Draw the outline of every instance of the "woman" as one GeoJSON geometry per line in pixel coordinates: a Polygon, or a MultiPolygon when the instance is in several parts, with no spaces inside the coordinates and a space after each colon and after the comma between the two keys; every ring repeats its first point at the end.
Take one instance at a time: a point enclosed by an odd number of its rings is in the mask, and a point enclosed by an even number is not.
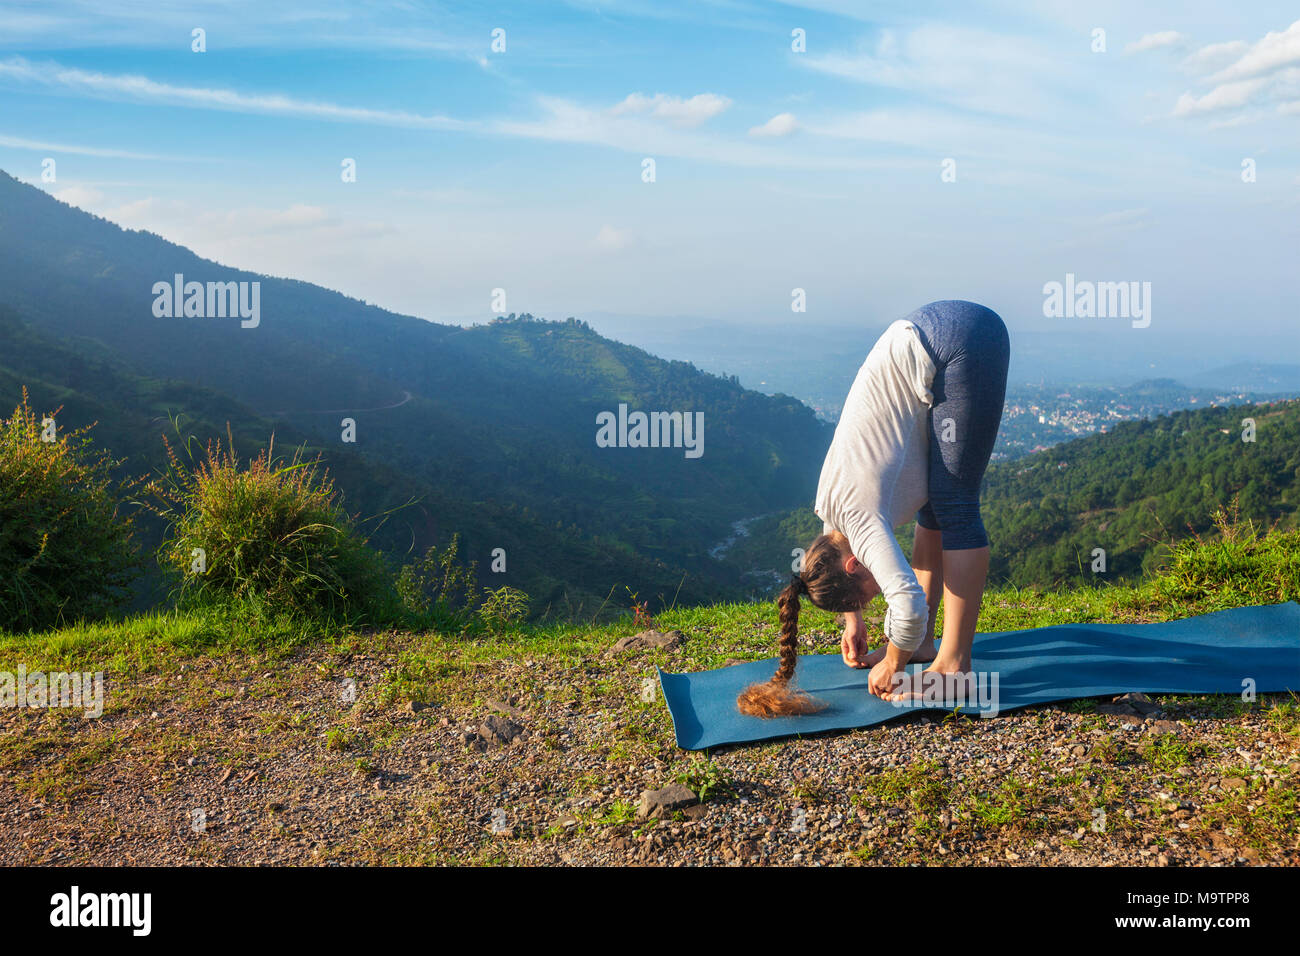
{"type": "Polygon", "coordinates": [[[780,668],[768,683],[750,686],[737,700],[742,712],[762,716],[810,712],[817,704],[788,686],[795,669],[800,595],[805,593],[815,606],[847,615],[841,653],[848,666],[870,669],[868,690],[884,699],[901,700],[913,692],[903,685],[908,662],[929,662],[928,672],[957,676],[971,671],[971,649],[989,562],[989,544],[980,515],[979,490],[1002,420],[1010,341],[1001,317],[971,301],[934,301],[892,324],[875,344],[854,381],[822,470],[815,505],[825,530],[805,552],[800,569],[778,599],[781,625],[780,668]],[[861,608],[879,593],[888,603],[883,626],[887,647],[867,655],[861,608]],[[917,523],[910,566],[892,531],[915,515],[917,523]],[[935,620],[941,597],[946,608],[942,646],[934,647],[935,620]]]}

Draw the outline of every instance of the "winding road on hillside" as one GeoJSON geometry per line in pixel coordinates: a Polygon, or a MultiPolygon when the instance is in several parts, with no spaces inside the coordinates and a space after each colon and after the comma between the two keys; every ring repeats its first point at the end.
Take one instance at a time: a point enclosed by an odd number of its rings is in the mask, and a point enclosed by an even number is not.
{"type": "Polygon", "coordinates": [[[370,408],[311,409],[286,410],[264,413],[263,414],[274,417],[279,417],[296,414],[327,414],[371,412],[393,409],[402,406],[411,400],[415,396],[408,390],[403,390],[403,398],[398,402],[388,405],[370,408]]]}

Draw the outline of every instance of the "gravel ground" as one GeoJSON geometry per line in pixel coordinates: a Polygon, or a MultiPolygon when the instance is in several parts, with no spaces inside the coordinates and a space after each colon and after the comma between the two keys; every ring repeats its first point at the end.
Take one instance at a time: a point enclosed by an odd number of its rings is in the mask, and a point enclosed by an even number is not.
{"type": "Polygon", "coordinates": [[[410,650],[395,634],[365,655],[317,649],[239,669],[228,659],[197,657],[164,672],[109,684],[110,707],[96,720],[58,711],[0,711],[0,864],[472,864],[817,865],[838,864],[1293,865],[1300,862],[1296,793],[1300,735],[1291,698],[1274,694],[1248,707],[1224,698],[1155,698],[1149,715],[1103,703],[1039,707],[986,719],[912,715],[872,729],[692,754],[677,749],[657,687],[642,700],[652,660],[674,669],[674,656],[658,652],[570,659],[464,661],[425,674],[441,689],[433,706],[410,701],[393,675],[410,673],[410,650]],[[636,816],[642,793],[682,781],[703,801],[644,820],[636,816]]]}

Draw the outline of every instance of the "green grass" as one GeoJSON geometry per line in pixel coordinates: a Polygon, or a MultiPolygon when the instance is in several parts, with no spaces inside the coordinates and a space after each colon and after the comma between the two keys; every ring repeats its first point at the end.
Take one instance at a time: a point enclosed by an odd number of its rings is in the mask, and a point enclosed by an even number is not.
{"type": "MultiPolygon", "coordinates": [[[[0,633],[0,668],[23,663],[30,669],[101,669],[120,674],[166,670],[197,654],[225,658],[249,655],[275,659],[312,644],[348,649],[374,645],[380,634],[288,614],[271,615],[251,605],[236,605],[145,613],[114,621],[74,624],[32,634],[0,633]]],[[[1170,571],[1139,586],[1086,587],[1057,593],[1017,588],[990,589],[983,598],[980,630],[1012,630],[1075,622],[1164,620],[1240,603],[1258,603],[1277,594],[1278,582],[1293,571],[1300,546],[1291,533],[1274,533],[1257,542],[1228,530],[1224,537],[1176,552],[1170,571]],[[1227,582],[1221,591],[1208,583],[1221,575],[1227,582]]],[[[522,623],[458,633],[428,632],[404,635],[400,665],[385,679],[384,699],[435,703],[454,696],[476,663],[512,658],[581,663],[598,657],[617,639],[640,630],[629,615],[611,623],[522,623]]],[[[598,688],[586,687],[587,695],[639,694],[641,678],[654,678],[654,664],[682,671],[718,668],[728,659],[754,660],[773,657],[778,637],[774,607],[767,602],[722,604],[669,610],[656,615],[652,625],[662,630],[679,629],[690,637],[677,654],[656,651],[628,661],[630,684],[612,676],[598,688]]],[[[819,652],[838,653],[837,617],[804,604],[800,636],[819,652]]],[[[1300,726],[1300,705],[1278,718],[1291,727],[1300,726]]],[[[1080,700],[1067,705],[1073,712],[1090,712],[1094,703],[1080,700]]],[[[1236,698],[1224,698],[1223,707],[1237,707],[1236,698]]]]}

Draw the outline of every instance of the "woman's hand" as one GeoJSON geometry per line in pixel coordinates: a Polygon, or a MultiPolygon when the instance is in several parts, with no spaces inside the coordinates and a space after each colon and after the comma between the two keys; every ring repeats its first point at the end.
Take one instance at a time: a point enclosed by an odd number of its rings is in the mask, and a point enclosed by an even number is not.
{"type": "Polygon", "coordinates": [[[845,617],[845,626],[841,641],[842,657],[846,665],[852,667],[860,669],[868,666],[863,660],[867,649],[865,638],[866,629],[860,612],[846,612],[845,617]]]}
{"type": "Polygon", "coordinates": [[[904,670],[906,663],[906,655],[895,645],[890,643],[883,659],[871,669],[868,679],[868,687],[871,693],[886,700],[895,690],[898,683],[897,675],[904,670]]]}

